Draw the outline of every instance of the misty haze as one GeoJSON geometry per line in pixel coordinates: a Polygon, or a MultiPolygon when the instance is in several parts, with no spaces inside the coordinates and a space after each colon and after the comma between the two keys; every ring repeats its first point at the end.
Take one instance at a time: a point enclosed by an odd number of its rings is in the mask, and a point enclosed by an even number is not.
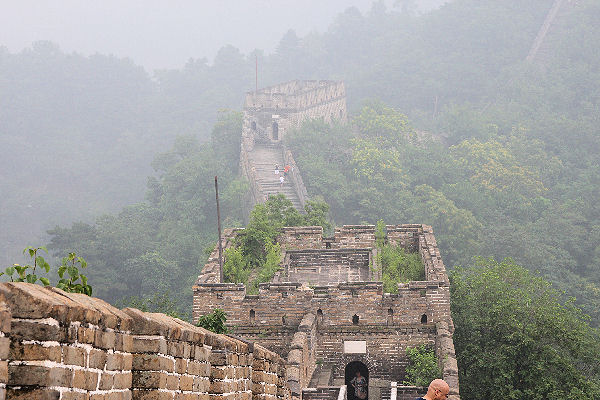
{"type": "Polygon", "coordinates": [[[61,1],[7,0],[0,17],[0,318],[0,398],[106,399],[205,398],[306,400],[451,399],[600,399],[600,13],[598,0],[415,0],[61,1]],[[126,349],[122,338],[106,344],[103,334],[146,336],[203,349],[203,360],[184,350],[126,349]],[[129,364],[90,366],[95,351],[130,355],[129,364]],[[139,361],[154,358],[207,366],[179,371],[139,361]],[[55,328],[68,333],[73,326],[93,330],[91,342],[50,333],[55,328]],[[236,360],[218,358],[229,342],[236,343],[236,360]],[[197,344],[176,329],[209,335],[204,328],[214,332],[197,344]],[[151,372],[170,377],[152,384],[140,377],[151,372]],[[85,349],[81,364],[72,364],[74,349],[85,349]],[[78,387],[77,370],[94,375],[78,387]],[[76,307],[115,317],[93,318],[76,307]],[[169,315],[142,314],[126,307],[169,315]],[[56,370],[72,375],[58,379],[56,370]]]}

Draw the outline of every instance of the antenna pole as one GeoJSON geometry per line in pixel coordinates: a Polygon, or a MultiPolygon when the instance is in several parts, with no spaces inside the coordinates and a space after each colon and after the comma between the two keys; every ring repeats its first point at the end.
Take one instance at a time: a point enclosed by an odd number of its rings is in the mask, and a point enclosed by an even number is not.
{"type": "Polygon", "coordinates": [[[258,57],[256,53],[255,56],[255,91],[258,92],[258,57]]]}
{"type": "Polygon", "coordinates": [[[218,241],[219,259],[220,273],[219,280],[222,284],[224,280],[223,273],[223,267],[222,244],[221,226],[220,209],[219,203],[218,184],[218,178],[216,175],[214,179],[215,181],[215,187],[216,201],[217,211],[218,233],[218,241]]]}

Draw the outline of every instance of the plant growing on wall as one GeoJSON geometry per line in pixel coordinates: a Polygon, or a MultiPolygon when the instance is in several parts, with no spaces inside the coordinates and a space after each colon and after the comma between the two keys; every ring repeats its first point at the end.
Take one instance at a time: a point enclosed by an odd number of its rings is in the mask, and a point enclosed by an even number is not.
{"type": "MultiPolygon", "coordinates": [[[[0,276],[4,275],[8,276],[11,282],[25,282],[34,284],[39,282],[44,286],[51,286],[48,276],[38,276],[38,273],[50,273],[50,265],[40,253],[48,251],[44,246],[36,247],[29,246],[23,250],[23,254],[28,254],[33,261],[33,265],[29,264],[25,265],[15,264],[11,267],[7,267],[4,272],[0,272],[0,276]]],[[[57,269],[59,279],[55,286],[67,292],[76,293],[81,293],[92,296],[92,288],[88,283],[87,276],[80,273],[80,268],[87,268],[87,262],[72,251],[67,257],[63,258],[62,263],[57,269]]]]}
{"type": "Polygon", "coordinates": [[[397,284],[412,281],[425,280],[424,266],[419,253],[410,253],[400,246],[396,246],[386,243],[385,238],[385,223],[381,220],[377,223],[375,232],[376,244],[378,251],[377,258],[378,264],[382,270],[382,279],[385,293],[397,293],[397,284]]]}
{"type": "Polygon", "coordinates": [[[284,195],[276,195],[270,197],[265,204],[257,204],[251,212],[249,222],[246,228],[237,238],[234,246],[224,252],[225,260],[223,268],[223,274],[226,282],[242,283],[247,284],[247,290],[249,294],[256,294],[260,283],[269,282],[280,268],[281,256],[281,249],[276,240],[279,230],[285,226],[319,225],[326,229],[330,228],[327,218],[328,205],[322,201],[309,201],[306,207],[306,214],[301,214],[284,195]]]}
{"type": "Polygon", "coordinates": [[[442,372],[440,368],[434,351],[433,351],[424,344],[416,347],[408,347],[406,351],[408,362],[405,379],[403,383],[404,385],[426,387],[433,380],[442,377],[442,372]]]}
{"type": "Polygon", "coordinates": [[[228,333],[228,329],[226,325],[227,315],[222,309],[215,308],[212,313],[201,316],[198,320],[196,325],[200,327],[204,328],[218,334],[224,334],[228,333]]]}

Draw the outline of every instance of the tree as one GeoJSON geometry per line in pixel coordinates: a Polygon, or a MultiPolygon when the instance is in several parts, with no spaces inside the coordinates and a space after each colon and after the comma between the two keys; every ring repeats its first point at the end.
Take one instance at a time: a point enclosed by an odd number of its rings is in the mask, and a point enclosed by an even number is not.
{"type": "Polygon", "coordinates": [[[507,259],[499,263],[491,259],[479,259],[472,268],[458,268],[451,276],[452,314],[456,328],[454,338],[461,382],[461,397],[468,399],[484,398],[491,399],[585,399],[600,398],[600,338],[597,330],[589,327],[589,319],[570,300],[564,301],[562,293],[555,290],[549,282],[538,275],[531,273],[507,259]]]}

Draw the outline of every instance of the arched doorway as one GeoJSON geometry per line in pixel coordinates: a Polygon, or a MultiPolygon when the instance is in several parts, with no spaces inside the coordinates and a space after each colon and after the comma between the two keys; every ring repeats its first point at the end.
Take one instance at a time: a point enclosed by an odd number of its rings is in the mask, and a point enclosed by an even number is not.
{"type": "Polygon", "coordinates": [[[279,140],[278,129],[278,124],[277,122],[273,122],[272,126],[273,140],[279,140]]]}
{"type": "Polygon", "coordinates": [[[354,361],[347,364],[345,368],[345,383],[347,387],[347,396],[348,400],[368,400],[368,392],[369,372],[366,365],[359,361],[354,361]]]}

